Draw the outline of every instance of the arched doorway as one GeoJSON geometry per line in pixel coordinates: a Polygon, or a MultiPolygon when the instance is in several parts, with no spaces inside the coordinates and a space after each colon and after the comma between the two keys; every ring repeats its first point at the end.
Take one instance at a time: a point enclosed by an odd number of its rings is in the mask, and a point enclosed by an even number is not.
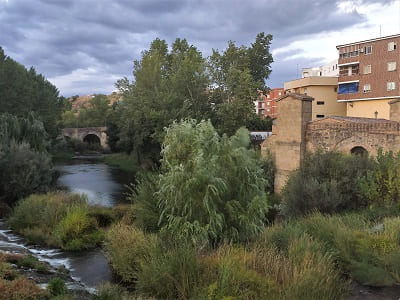
{"type": "Polygon", "coordinates": [[[350,152],[352,153],[350,154],[365,156],[363,155],[368,155],[368,153],[367,151],[364,147],[360,146],[355,146],[357,147],[353,147],[350,152]]]}
{"type": "Polygon", "coordinates": [[[92,145],[100,145],[100,139],[97,135],[93,134],[90,134],[86,135],[83,139],[84,142],[89,144],[92,145]]]}

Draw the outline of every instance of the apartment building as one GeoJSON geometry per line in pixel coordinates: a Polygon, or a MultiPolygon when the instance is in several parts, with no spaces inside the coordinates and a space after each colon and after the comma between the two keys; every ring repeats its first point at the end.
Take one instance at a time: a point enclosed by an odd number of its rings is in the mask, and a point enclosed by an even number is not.
{"type": "Polygon", "coordinates": [[[275,89],[271,89],[269,93],[265,95],[261,92],[260,91],[258,96],[257,101],[254,101],[255,109],[256,113],[262,117],[264,118],[268,117],[272,118],[276,118],[277,116],[277,104],[275,100],[281,97],[284,93],[284,89],[282,88],[273,88],[275,89]]]}
{"type": "Polygon", "coordinates": [[[336,59],[322,66],[309,68],[303,68],[302,71],[302,78],[312,77],[319,76],[332,76],[330,77],[338,76],[339,71],[338,70],[338,60],[336,59]]]}
{"type": "Polygon", "coordinates": [[[298,79],[284,83],[284,89],[285,93],[294,93],[307,95],[312,97],[315,99],[312,103],[312,120],[321,119],[332,115],[339,116],[346,116],[346,103],[341,103],[337,101],[337,95],[338,77],[318,76],[298,79]]]}
{"type": "Polygon", "coordinates": [[[400,75],[399,71],[400,55],[398,47],[400,46],[400,34],[336,46],[339,56],[338,64],[339,70],[338,91],[337,102],[346,103],[347,109],[347,116],[359,117],[380,118],[389,119],[389,107],[388,103],[392,100],[400,98],[399,86],[400,82],[400,75]]]}

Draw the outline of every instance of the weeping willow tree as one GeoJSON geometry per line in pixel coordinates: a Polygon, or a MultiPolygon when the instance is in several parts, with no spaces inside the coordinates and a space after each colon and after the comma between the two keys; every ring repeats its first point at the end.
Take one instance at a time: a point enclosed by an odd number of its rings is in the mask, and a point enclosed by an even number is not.
{"type": "Polygon", "coordinates": [[[233,241],[246,240],[258,232],[263,228],[265,215],[268,210],[268,196],[265,191],[266,181],[262,167],[262,163],[258,153],[249,148],[249,133],[246,129],[242,128],[229,138],[224,134],[221,138],[209,121],[185,120],[171,125],[166,131],[166,136],[163,144],[161,166],[162,170],[157,195],[161,211],[160,224],[164,224],[161,230],[176,238],[190,240],[197,245],[216,244],[225,240],[233,241]]]}

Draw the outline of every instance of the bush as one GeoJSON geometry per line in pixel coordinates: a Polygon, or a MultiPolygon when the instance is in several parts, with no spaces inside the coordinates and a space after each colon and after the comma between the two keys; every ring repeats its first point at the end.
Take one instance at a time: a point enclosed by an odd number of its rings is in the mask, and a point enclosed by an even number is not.
{"type": "Polygon", "coordinates": [[[11,281],[5,280],[0,279],[0,300],[19,299],[33,300],[42,299],[46,298],[46,292],[44,291],[38,286],[33,282],[23,277],[19,277],[11,281]]]}
{"type": "Polygon", "coordinates": [[[85,199],[78,195],[72,195],[60,193],[50,193],[42,195],[32,195],[25,199],[20,201],[13,211],[8,222],[11,228],[25,237],[29,242],[43,244],[54,247],[60,247],[66,250],[78,250],[91,248],[96,246],[102,241],[103,235],[98,229],[97,220],[89,215],[89,207],[85,204],[85,199]]]}
{"type": "Polygon", "coordinates": [[[109,283],[104,283],[106,284],[102,284],[98,289],[97,292],[93,297],[94,300],[126,300],[133,299],[131,300],[138,299],[129,295],[129,293],[122,287],[121,286],[109,283]]]}
{"type": "Polygon", "coordinates": [[[368,172],[368,176],[360,179],[360,183],[362,196],[366,198],[370,204],[384,205],[391,206],[395,203],[400,204],[400,151],[396,156],[390,151],[385,153],[379,148],[377,156],[373,169],[368,172]]]}
{"type": "Polygon", "coordinates": [[[120,277],[123,282],[130,284],[134,283],[137,278],[138,272],[143,264],[148,262],[148,259],[156,244],[156,238],[151,235],[146,235],[139,229],[133,226],[120,223],[117,223],[110,228],[106,235],[105,244],[105,248],[112,267],[116,274],[120,277]]]}
{"type": "Polygon", "coordinates": [[[340,153],[330,152],[324,153],[320,151],[314,154],[307,153],[299,169],[291,174],[285,187],[282,194],[284,203],[283,208],[283,214],[289,216],[300,216],[308,213],[317,210],[323,213],[332,213],[358,209],[367,205],[367,201],[361,194],[361,190],[358,182],[359,178],[367,175],[368,170],[371,170],[373,164],[372,160],[365,156],[345,155],[340,153]]]}
{"type": "Polygon", "coordinates": [[[163,229],[169,236],[185,240],[189,240],[201,246],[218,243],[224,240],[244,241],[249,239],[262,230],[264,226],[264,220],[269,207],[262,163],[259,154],[249,148],[249,132],[245,129],[239,129],[236,134],[229,138],[226,136],[220,137],[210,122],[203,121],[198,124],[194,119],[172,124],[167,130],[162,150],[161,171],[158,194],[161,212],[160,223],[164,224],[163,229]]]}
{"type": "Polygon", "coordinates": [[[57,226],[55,230],[56,237],[62,249],[74,251],[85,249],[93,248],[99,245],[103,239],[103,234],[98,229],[97,220],[89,216],[87,206],[71,206],[68,210],[66,215],[57,226]]]}
{"type": "Polygon", "coordinates": [[[0,173],[0,200],[12,204],[17,200],[30,194],[36,192],[43,192],[48,191],[54,180],[54,174],[50,158],[47,154],[37,152],[31,149],[27,143],[21,143],[11,142],[9,146],[0,145],[0,169],[2,170],[0,173]]]}
{"type": "Polygon", "coordinates": [[[141,266],[137,273],[137,281],[136,288],[139,294],[148,297],[154,297],[157,299],[191,299],[198,287],[200,274],[200,265],[194,249],[190,246],[181,244],[177,246],[166,248],[159,245],[150,252],[148,261],[141,266]]]}
{"type": "Polygon", "coordinates": [[[49,280],[47,288],[51,295],[56,296],[65,295],[67,292],[67,288],[65,283],[63,279],[56,277],[54,277],[49,280]]]}
{"type": "Polygon", "coordinates": [[[135,218],[134,223],[141,229],[147,232],[157,232],[161,228],[161,224],[159,224],[160,218],[160,212],[158,204],[159,199],[157,193],[159,188],[158,179],[158,175],[150,173],[140,173],[138,177],[136,185],[130,187],[130,192],[127,199],[131,201],[133,205],[133,210],[135,218]]]}
{"type": "Polygon", "coordinates": [[[273,227],[265,230],[258,242],[264,246],[266,245],[276,247],[284,252],[289,252],[290,244],[295,240],[306,234],[321,245],[319,253],[330,255],[335,261],[340,271],[344,274],[349,274],[351,278],[363,284],[378,286],[389,286],[399,282],[400,258],[398,254],[400,250],[399,236],[400,222],[400,218],[385,218],[381,224],[369,221],[361,214],[351,214],[340,216],[326,216],[316,213],[306,218],[300,219],[296,222],[291,222],[287,224],[273,227]]]}

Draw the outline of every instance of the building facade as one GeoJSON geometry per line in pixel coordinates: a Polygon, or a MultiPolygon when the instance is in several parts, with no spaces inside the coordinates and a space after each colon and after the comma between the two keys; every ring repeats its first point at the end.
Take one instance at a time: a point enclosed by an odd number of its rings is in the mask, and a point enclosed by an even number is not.
{"type": "Polygon", "coordinates": [[[338,76],[339,73],[338,68],[338,61],[337,59],[335,60],[330,62],[325,65],[317,67],[309,68],[303,68],[302,71],[302,78],[312,77],[321,76],[327,76],[331,77],[338,76]]]}
{"type": "Polygon", "coordinates": [[[388,102],[400,98],[399,86],[400,80],[399,66],[400,60],[398,45],[400,45],[400,34],[336,46],[339,56],[338,65],[339,69],[338,92],[337,102],[346,103],[347,109],[347,116],[354,117],[382,118],[389,119],[390,115],[388,102]]]}
{"type": "Polygon", "coordinates": [[[277,105],[276,100],[283,96],[284,94],[284,89],[282,88],[273,88],[275,89],[271,89],[269,93],[265,95],[261,92],[259,94],[257,101],[254,102],[255,108],[257,114],[264,118],[268,117],[272,118],[276,118],[277,116],[277,105]]]}
{"type": "Polygon", "coordinates": [[[318,77],[308,77],[295,80],[284,83],[284,89],[285,93],[294,93],[307,95],[315,99],[312,103],[312,120],[321,119],[331,115],[342,116],[346,116],[346,103],[341,103],[337,101],[337,93],[338,77],[316,76],[318,77]]]}

